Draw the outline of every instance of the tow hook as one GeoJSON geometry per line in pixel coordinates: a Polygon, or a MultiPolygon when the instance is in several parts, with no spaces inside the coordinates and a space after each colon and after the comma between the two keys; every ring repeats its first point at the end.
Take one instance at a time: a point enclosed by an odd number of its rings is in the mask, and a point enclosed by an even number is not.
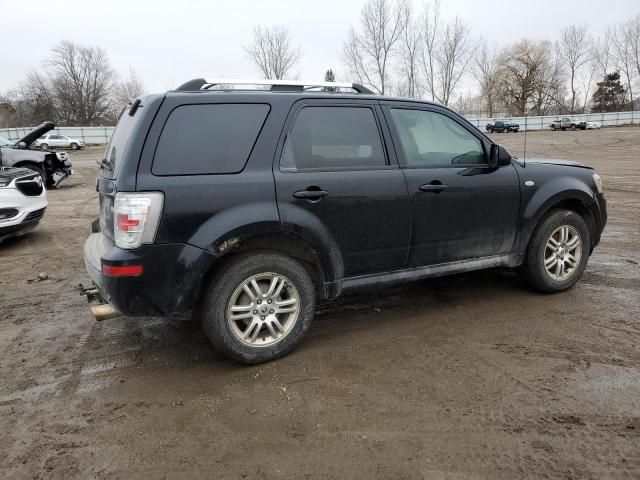
{"type": "Polygon", "coordinates": [[[79,285],[81,296],[86,296],[87,300],[90,305],[90,310],[96,321],[100,321],[119,317],[121,314],[109,303],[104,300],[97,288],[93,287],[86,288],[81,285],[79,285]]]}

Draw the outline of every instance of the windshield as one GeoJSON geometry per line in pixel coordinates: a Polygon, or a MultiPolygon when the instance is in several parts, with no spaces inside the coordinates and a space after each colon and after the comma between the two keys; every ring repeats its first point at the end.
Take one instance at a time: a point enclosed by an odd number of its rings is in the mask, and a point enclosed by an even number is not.
{"type": "Polygon", "coordinates": [[[13,145],[13,142],[12,142],[7,139],[3,137],[0,137],[0,147],[4,146],[8,146],[13,145]]]}

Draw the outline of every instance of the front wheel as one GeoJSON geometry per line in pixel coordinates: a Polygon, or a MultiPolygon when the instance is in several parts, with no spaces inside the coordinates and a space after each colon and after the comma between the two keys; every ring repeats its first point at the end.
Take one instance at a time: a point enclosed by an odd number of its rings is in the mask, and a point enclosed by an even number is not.
{"type": "Polygon", "coordinates": [[[43,143],[40,145],[40,149],[44,151],[48,150],[48,144],[44,143],[43,143]]]}
{"type": "Polygon", "coordinates": [[[555,125],[551,125],[551,130],[553,131],[557,130],[556,129],[555,125]]]}
{"type": "Polygon", "coordinates": [[[273,360],[286,354],[297,346],[310,326],[315,312],[315,293],[314,284],[306,270],[298,261],[278,253],[266,251],[240,255],[225,267],[213,281],[206,293],[200,315],[204,331],[214,346],[229,357],[242,363],[255,364],[273,360]]]}
{"type": "Polygon", "coordinates": [[[521,271],[526,281],[534,287],[542,291],[550,293],[563,291],[572,287],[581,277],[586,267],[590,251],[590,232],[582,216],[570,210],[555,210],[545,216],[536,229],[531,239],[521,271]]]}

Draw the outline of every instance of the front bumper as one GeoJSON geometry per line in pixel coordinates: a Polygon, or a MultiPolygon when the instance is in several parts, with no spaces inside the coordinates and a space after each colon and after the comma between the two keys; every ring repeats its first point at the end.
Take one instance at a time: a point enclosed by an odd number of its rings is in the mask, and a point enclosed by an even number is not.
{"type": "Polygon", "coordinates": [[[210,252],[185,244],[162,244],[144,245],[134,250],[120,249],[113,244],[112,240],[99,231],[90,235],[84,243],[84,258],[86,269],[104,300],[110,303],[123,315],[134,316],[189,317],[195,307],[204,277],[215,260],[215,256],[210,252]],[[116,277],[103,274],[102,264],[113,266],[141,265],[143,270],[141,275],[116,277]]]}
{"type": "Polygon", "coordinates": [[[0,221],[0,241],[13,237],[22,235],[34,229],[38,224],[43,215],[48,204],[44,190],[41,195],[35,196],[27,196],[18,194],[16,190],[11,188],[0,189],[0,204],[5,208],[13,208],[17,209],[19,213],[15,216],[7,220],[0,221]]]}
{"type": "Polygon", "coordinates": [[[53,166],[49,166],[46,171],[47,179],[47,184],[51,186],[57,187],[68,177],[73,174],[72,164],[70,160],[66,156],[63,158],[58,157],[58,162],[53,166]]]}
{"type": "Polygon", "coordinates": [[[592,249],[596,247],[599,243],[601,238],[602,233],[606,225],[608,217],[606,205],[606,200],[603,194],[597,193],[595,196],[595,200],[591,207],[594,215],[594,219],[596,223],[595,228],[596,232],[594,240],[592,243],[592,249]]]}

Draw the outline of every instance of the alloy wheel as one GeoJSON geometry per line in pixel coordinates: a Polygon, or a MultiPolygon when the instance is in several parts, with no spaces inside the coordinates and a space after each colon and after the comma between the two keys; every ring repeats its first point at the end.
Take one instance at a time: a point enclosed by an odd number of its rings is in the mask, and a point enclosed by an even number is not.
{"type": "Polygon", "coordinates": [[[280,342],[291,332],[299,317],[300,308],[299,301],[300,297],[296,288],[289,279],[282,275],[270,272],[266,272],[251,276],[240,284],[231,296],[227,308],[227,322],[232,333],[240,342],[253,347],[268,347],[280,342]]]}
{"type": "Polygon", "coordinates": [[[544,265],[547,275],[552,279],[556,281],[564,281],[573,275],[580,263],[582,255],[582,239],[577,229],[570,225],[562,225],[553,231],[548,240],[545,246],[544,257],[544,265]]]}

